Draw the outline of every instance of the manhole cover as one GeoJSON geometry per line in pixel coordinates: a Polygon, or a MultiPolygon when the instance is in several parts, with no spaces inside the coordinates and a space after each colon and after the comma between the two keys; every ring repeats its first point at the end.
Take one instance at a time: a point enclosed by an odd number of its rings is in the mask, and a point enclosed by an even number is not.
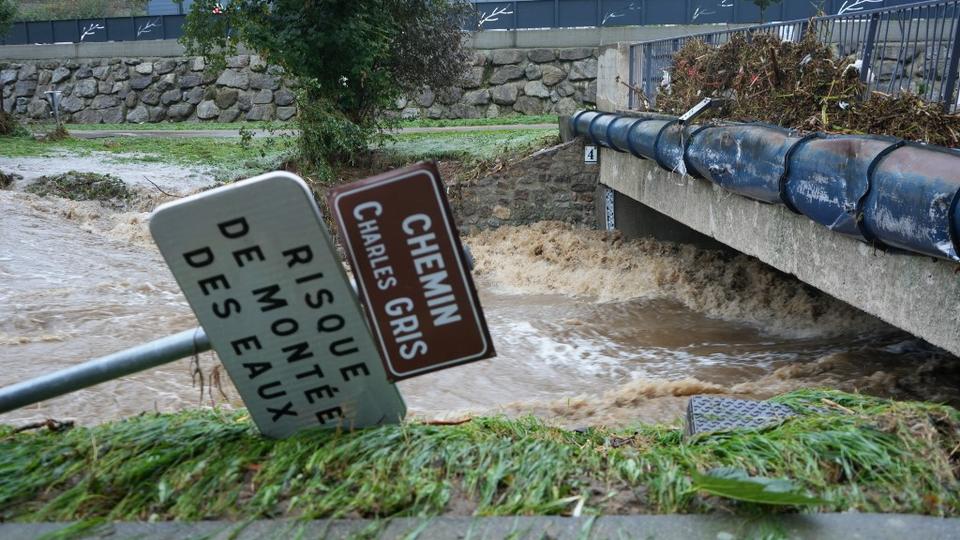
{"type": "Polygon", "coordinates": [[[693,396],[689,402],[687,411],[685,432],[687,436],[703,433],[725,430],[748,428],[757,428],[779,422],[788,417],[797,415],[790,408],[784,405],[762,401],[747,400],[704,396],[693,396]]]}

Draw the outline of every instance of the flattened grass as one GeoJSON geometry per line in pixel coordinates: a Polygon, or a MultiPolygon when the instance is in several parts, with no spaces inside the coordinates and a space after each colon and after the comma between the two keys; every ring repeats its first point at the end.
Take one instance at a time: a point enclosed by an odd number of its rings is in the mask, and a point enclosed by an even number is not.
{"type": "MultiPolygon", "coordinates": [[[[16,137],[0,138],[0,155],[11,157],[55,157],[66,153],[84,155],[101,152],[129,161],[176,163],[186,165],[201,165],[229,169],[243,163],[249,168],[294,157],[297,142],[292,135],[254,139],[246,144],[238,138],[191,137],[187,138],[117,137],[90,139],[69,138],[55,141],[38,141],[30,137],[16,137]]],[[[481,160],[493,159],[504,153],[529,150],[550,144],[557,138],[557,128],[537,128],[517,127],[510,130],[419,133],[399,133],[386,142],[380,151],[400,159],[448,159],[481,160]]]]}
{"type": "Polygon", "coordinates": [[[239,139],[209,138],[198,137],[192,138],[116,137],[96,139],[69,138],[55,141],[38,141],[30,137],[0,138],[0,155],[7,157],[54,157],[69,160],[71,155],[83,156],[98,155],[106,156],[102,170],[95,172],[110,173],[109,161],[133,163],[163,163],[208,168],[218,180],[226,181],[255,175],[263,172],[277,169],[295,154],[295,142],[290,137],[279,137],[268,139],[256,139],[246,144],[239,139]]]}
{"type": "Polygon", "coordinates": [[[486,161],[523,153],[555,144],[558,140],[558,128],[525,128],[519,127],[511,130],[483,131],[418,133],[397,134],[394,141],[385,143],[381,151],[396,161],[413,161],[429,159],[475,162],[486,161]]]}
{"type": "MultiPolygon", "coordinates": [[[[160,130],[180,131],[187,130],[238,130],[242,128],[251,129],[297,129],[296,122],[265,122],[252,121],[227,123],[215,122],[178,122],[102,124],[67,124],[68,129],[86,131],[111,131],[118,130],[127,131],[160,130]]],[[[509,125],[523,125],[547,123],[557,124],[558,115],[517,115],[492,118],[460,119],[433,119],[425,118],[421,119],[401,120],[398,124],[400,128],[415,127],[443,127],[466,126],[509,125]]]]}
{"type": "Polygon", "coordinates": [[[280,442],[261,438],[243,412],[197,411],[163,415],[151,414],[90,428],[77,428],[61,433],[14,433],[11,427],[0,428],[0,519],[23,521],[96,519],[124,520],[215,519],[429,516],[451,513],[486,515],[567,514],[583,500],[583,513],[702,512],[729,506],[757,508],[700,494],[692,487],[691,473],[718,467],[739,467],[754,475],[791,479],[828,503],[814,509],[921,513],[939,515],[960,515],[960,455],[960,412],[946,406],[895,402],[836,392],[804,390],[781,396],[777,401],[810,414],[769,429],[710,435],[685,441],[678,426],[642,426],[624,433],[598,428],[579,433],[551,427],[535,419],[478,418],[459,426],[433,426],[416,423],[350,432],[312,431],[280,442]]]}

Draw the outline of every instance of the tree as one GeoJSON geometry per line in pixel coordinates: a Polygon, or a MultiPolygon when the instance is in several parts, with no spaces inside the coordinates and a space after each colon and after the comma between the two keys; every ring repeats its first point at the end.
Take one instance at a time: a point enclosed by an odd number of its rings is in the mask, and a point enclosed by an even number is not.
{"type": "Polygon", "coordinates": [[[183,41],[190,54],[202,54],[217,63],[226,55],[233,54],[239,44],[261,55],[267,63],[281,66],[285,73],[299,80],[302,89],[299,98],[302,149],[308,159],[324,160],[352,155],[365,148],[373,133],[384,126],[382,113],[401,96],[428,86],[437,90],[448,87],[459,79],[466,67],[467,53],[463,46],[463,22],[470,8],[467,3],[444,0],[234,0],[224,5],[212,0],[198,0],[193,4],[187,19],[183,41]]]}
{"type": "Polygon", "coordinates": [[[760,11],[760,24],[764,23],[764,13],[767,8],[773,5],[780,3],[781,0],[753,0],[753,3],[759,7],[760,11]]]}
{"type": "Polygon", "coordinates": [[[17,7],[12,0],[0,0],[0,36],[5,35],[17,14],[17,7]]]}

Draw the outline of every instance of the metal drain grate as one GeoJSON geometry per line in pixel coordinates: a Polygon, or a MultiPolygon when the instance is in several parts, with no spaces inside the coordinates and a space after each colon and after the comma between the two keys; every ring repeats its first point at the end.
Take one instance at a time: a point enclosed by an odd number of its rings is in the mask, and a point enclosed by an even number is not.
{"type": "Polygon", "coordinates": [[[779,422],[786,418],[797,415],[790,408],[783,405],[761,401],[748,400],[702,396],[693,396],[689,402],[687,410],[685,432],[686,436],[717,431],[745,428],[757,428],[779,422]]]}

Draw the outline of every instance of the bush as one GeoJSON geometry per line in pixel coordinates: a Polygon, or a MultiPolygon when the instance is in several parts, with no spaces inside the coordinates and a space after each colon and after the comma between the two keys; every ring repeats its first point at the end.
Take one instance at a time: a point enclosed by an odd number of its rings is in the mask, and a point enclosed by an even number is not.
{"type": "MultiPolygon", "coordinates": [[[[89,18],[146,15],[147,0],[35,0],[20,2],[16,20],[25,21],[72,19],[76,18],[89,18]]],[[[0,0],[1,6],[4,0],[0,0]]]]}
{"type": "Polygon", "coordinates": [[[302,156],[319,169],[328,169],[331,162],[355,159],[386,125],[382,113],[393,105],[400,96],[426,86],[439,90],[454,84],[466,68],[467,53],[463,47],[462,23],[472,7],[460,0],[329,0],[322,2],[304,2],[300,0],[235,0],[222,6],[215,0],[196,0],[187,19],[182,40],[189,53],[207,56],[214,66],[222,65],[226,56],[235,53],[239,45],[255,51],[269,63],[282,67],[287,74],[300,80],[305,89],[299,98],[302,156]]]}
{"type": "Polygon", "coordinates": [[[300,132],[298,143],[301,159],[314,166],[316,176],[322,181],[330,180],[333,174],[330,163],[354,162],[355,158],[366,150],[375,135],[375,130],[355,123],[316,92],[306,90],[298,93],[298,103],[299,107],[297,121],[300,132]]]}

